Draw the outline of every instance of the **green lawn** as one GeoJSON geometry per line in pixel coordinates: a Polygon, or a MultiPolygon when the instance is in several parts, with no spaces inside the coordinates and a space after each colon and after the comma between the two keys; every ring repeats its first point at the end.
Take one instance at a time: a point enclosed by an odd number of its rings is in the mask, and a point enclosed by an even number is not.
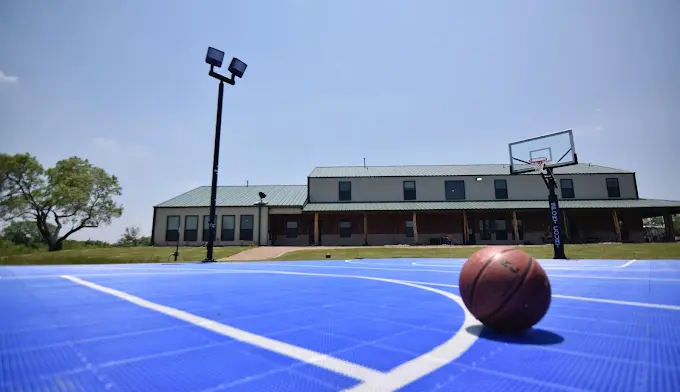
{"type": "MultiPolygon", "coordinates": [[[[331,255],[330,259],[384,258],[467,258],[482,246],[444,246],[436,248],[412,247],[376,247],[304,250],[292,252],[280,256],[275,260],[314,260],[325,259],[327,253],[331,255]]],[[[600,244],[578,245],[565,245],[565,252],[570,259],[621,259],[625,260],[636,259],[680,259],[680,243],[647,243],[643,244],[600,244]]],[[[535,246],[518,246],[538,259],[553,258],[553,245],[537,245],[535,246]]]]}
{"type": "MultiPolygon", "coordinates": [[[[0,256],[0,265],[51,265],[74,264],[104,264],[164,262],[168,261],[168,256],[175,251],[175,247],[111,247],[109,248],[93,248],[66,250],[55,252],[49,252],[43,251],[34,253],[0,256]]],[[[178,261],[199,261],[204,259],[206,255],[206,248],[200,247],[186,247],[180,248],[178,261]]],[[[239,252],[249,249],[249,247],[215,247],[214,252],[215,259],[227,257],[239,252]]]]}

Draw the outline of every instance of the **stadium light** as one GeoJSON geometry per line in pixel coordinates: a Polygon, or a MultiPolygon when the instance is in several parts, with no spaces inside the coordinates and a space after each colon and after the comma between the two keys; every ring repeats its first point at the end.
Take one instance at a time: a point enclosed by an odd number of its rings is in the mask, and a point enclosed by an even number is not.
{"type": "Polygon", "coordinates": [[[223,100],[224,84],[235,85],[235,77],[242,78],[248,65],[237,58],[233,58],[228,68],[231,75],[228,77],[215,72],[214,68],[221,68],[224,57],[224,52],[210,46],[207,52],[205,61],[210,67],[209,75],[220,81],[218,92],[216,123],[213,157],[212,177],[210,201],[209,235],[206,258],[202,262],[214,262],[213,252],[216,235],[216,203],[220,141],[223,100]]]}

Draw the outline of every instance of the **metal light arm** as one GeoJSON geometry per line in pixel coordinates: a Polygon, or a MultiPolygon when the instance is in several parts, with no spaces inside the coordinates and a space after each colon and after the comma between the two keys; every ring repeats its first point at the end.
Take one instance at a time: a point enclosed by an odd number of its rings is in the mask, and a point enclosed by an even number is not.
{"type": "Polygon", "coordinates": [[[214,71],[214,66],[211,65],[210,68],[209,75],[221,81],[230,85],[234,85],[235,83],[235,78],[233,73],[230,78],[228,78],[222,75],[215,72],[214,71]]]}

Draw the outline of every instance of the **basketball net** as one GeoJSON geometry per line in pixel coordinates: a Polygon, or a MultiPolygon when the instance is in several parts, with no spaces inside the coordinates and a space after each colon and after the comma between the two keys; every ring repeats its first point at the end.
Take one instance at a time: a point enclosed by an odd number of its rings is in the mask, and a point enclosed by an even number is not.
{"type": "Polygon", "coordinates": [[[539,172],[543,172],[545,165],[546,164],[548,160],[545,158],[536,158],[531,160],[530,159],[530,164],[533,166],[535,171],[539,172]]]}

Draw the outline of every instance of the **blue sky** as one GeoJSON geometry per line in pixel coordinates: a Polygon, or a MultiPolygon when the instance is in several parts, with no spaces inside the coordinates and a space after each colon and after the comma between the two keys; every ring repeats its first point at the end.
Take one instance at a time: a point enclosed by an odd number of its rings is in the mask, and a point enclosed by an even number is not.
{"type": "Polygon", "coordinates": [[[0,2],[0,152],[31,152],[47,167],[68,156],[79,155],[121,178],[125,214],[108,227],[80,232],[76,238],[116,240],[127,225],[139,225],[147,235],[151,228],[152,206],[197,186],[210,184],[217,84],[204,61],[207,46],[214,46],[249,63],[244,78],[226,89],[219,184],[301,184],[315,165],[360,165],[365,156],[369,165],[507,163],[507,142],[570,128],[574,130],[580,160],[637,171],[641,197],[680,199],[676,155],[680,141],[680,52],[678,48],[680,4],[677,0],[519,1],[273,1],[77,1],[64,2],[24,0],[0,2]]]}

